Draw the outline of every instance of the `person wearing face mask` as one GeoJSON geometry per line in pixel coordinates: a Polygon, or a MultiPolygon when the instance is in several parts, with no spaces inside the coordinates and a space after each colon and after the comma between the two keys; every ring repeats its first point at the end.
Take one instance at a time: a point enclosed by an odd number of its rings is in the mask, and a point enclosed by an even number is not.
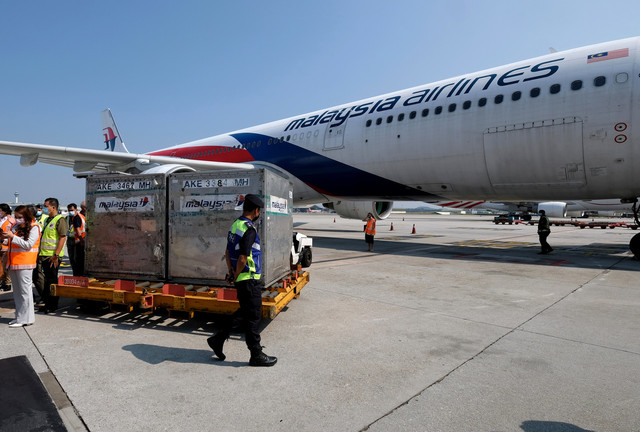
{"type": "Polygon", "coordinates": [[[75,203],[72,203],[67,206],[69,217],[69,230],[66,243],[69,256],[69,260],[72,267],[73,276],[84,276],[85,248],[85,218],[80,211],[79,213],[75,203]]]}
{"type": "MultiPolygon", "coordinates": [[[[8,243],[5,239],[2,243],[0,254],[0,291],[11,291],[11,278],[7,268],[7,260],[9,248],[8,243]]],[[[0,230],[3,232],[8,232],[15,223],[15,219],[11,215],[11,209],[8,204],[2,203],[0,206],[0,230]]]]}
{"type": "Polygon", "coordinates": [[[35,285],[37,290],[45,304],[40,308],[38,312],[49,313],[57,310],[59,298],[51,295],[50,286],[58,282],[58,270],[61,263],[64,247],[68,231],[68,226],[67,221],[58,211],[59,201],[55,198],[47,198],[45,201],[45,206],[47,210],[47,217],[43,226],[40,244],[40,250],[38,258],[35,285]]]}
{"type": "Polygon", "coordinates": [[[40,204],[35,207],[35,218],[36,220],[39,224],[41,228],[44,226],[44,223],[47,217],[47,215],[43,213],[43,208],[40,204]]]}
{"type": "Polygon", "coordinates": [[[226,358],[223,352],[223,345],[228,338],[234,322],[242,318],[245,332],[245,341],[251,354],[249,366],[272,366],[276,364],[277,358],[265,354],[262,350],[260,335],[258,331],[261,314],[263,281],[261,279],[261,253],[260,240],[253,222],[259,218],[261,210],[264,206],[263,202],[257,195],[249,194],[245,196],[242,215],[233,224],[228,234],[225,256],[229,271],[228,282],[234,284],[237,291],[237,295],[240,307],[231,317],[227,317],[221,324],[221,329],[207,341],[218,359],[222,361],[226,358]]]}
{"type": "Polygon", "coordinates": [[[15,224],[11,230],[2,234],[3,239],[9,240],[9,255],[8,259],[9,267],[14,286],[13,292],[15,304],[15,319],[9,323],[9,327],[16,328],[33,324],[35,320],[34,306],[32,290],[32,278],[33,270],[36,266],[40,241],[40,225],[36,222],[32,213],[26,206],[22,205],[16,208],[15,215],[15,224]]]}

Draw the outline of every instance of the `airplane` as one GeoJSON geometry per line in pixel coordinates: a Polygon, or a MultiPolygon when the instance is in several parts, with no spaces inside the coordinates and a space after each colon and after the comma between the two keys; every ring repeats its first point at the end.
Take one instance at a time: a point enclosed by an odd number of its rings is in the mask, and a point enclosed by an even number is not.
{"type": "Polygon", "coordinates": [[[484,209],[514,214],[522,214],[524,220],[531,220],[531,213],[539,213],[540,210],[544,210],[547,216],[559,218],[568,217],[582,217],[586,216],[591,212],[597,212],[600,214],[619,212],[627,213],[632,211],[633,203],[624,203],[619,199],[607,199],[609,200],[563,201],[527,202],[496,202],[467,200],[430,202],[428,204],[435,205],[445,209],[461,210],[484,209]]]}
{"type": "MultiPolygon", "coordinates": [[[[118,129],[106,130],[104,151],[0,141],[0,153],[20,156],[20,164],[27,167],[39,161],[73,167],[74,171],[161,172],[266,167],[282,174],[294,183],[294,204],[325,202],[343,217],[362,218],[370,211],[379,219],[390,215],[393,200],[436,201],[466,199],[495,201],[592,200],[617,196],[628,202],[636,202],[640,187],[640,137],[635,128],[639,122],[640,68],[639,37],[635,37],[559,52],[324,109],[143,154],[129,153],[114,140],[118,129]]],[[[629,243],[633,252],[640,257],[640,233],[629,243]]]]}

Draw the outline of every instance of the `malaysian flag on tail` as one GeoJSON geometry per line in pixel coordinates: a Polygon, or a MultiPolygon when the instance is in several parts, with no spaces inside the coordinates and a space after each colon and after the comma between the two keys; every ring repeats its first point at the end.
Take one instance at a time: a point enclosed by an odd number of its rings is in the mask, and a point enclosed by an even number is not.
{"type": "Polygon", "coordinates": [[[629,48],[620,49],[616,50],[603,52],[594,54],[588,55],[587,59],[587,63],[591,63],[601,61],[625,57],[629,56],[629,48]]]}

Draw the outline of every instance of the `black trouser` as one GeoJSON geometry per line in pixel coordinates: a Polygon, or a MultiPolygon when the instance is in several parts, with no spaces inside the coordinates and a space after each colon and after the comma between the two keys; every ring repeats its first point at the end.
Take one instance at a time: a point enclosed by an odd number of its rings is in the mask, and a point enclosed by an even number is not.
{"type": "Polygon", "coordinates": [[[36,272],[37,274],[36,284],[36,288],[45,304],[45,308],[53,310],[58,308],[59,297],[55,296],[52,296],[50,290],[51,284],[58,284],[58,271],[60,263],[58,259],[58,265],[52,266],[51,257],[46,257],[38,256],[36,272]]]}
{"type": "Polygon", "coordinates": [[[542,252],[549,252],[553,250],[546,240],[550,233],[548,232],[543,232],[539,233],[539,239],[541,246],[542,252]]]}
{"type": "Polygon", "coordinates": [[[240,282],[236,282],[235,286],[240,307],[234,314],[229,317],[225,317],[221,323],[221,330],[216,334],[221,337],[228,338],[234,323],[241,320],[245,333],[245,338],[247,346],[252,353],[261,351],[262,348],[260,344],[261,340],[259,332],[259,324],[261,319],[262,291],[264,284],[261,280],[247,280],[240,282]]]}

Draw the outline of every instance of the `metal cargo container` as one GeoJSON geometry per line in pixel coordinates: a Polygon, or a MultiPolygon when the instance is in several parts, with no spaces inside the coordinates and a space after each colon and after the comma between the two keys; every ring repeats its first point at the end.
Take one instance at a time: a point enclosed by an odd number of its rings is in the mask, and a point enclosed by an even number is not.
{"type": "Polygon", "coordinates": [[[177,282],[224,283],[227,267],[224,257],[228,232],[235,219],[241,215],[244,195],[251,193],[259,195],[266,204],[256,225],[261,242],[262,260],[262,278],[267,285],[290,272],[290,255],[292,243],[292,187],[291,182],[272,172],[262,169],[244,171],[230,171],[196,172],[172,174],[169,178],[169,230],[168,278],[177,282]]]}
{"type": "Polygon", "coordinates": [[[87,222],[86,257],[85,266],[88,274],[94,277],[117,278],[139,278],[161,280],[166,278],[166,223],[167,219],[166,198],[166,178],[164,174],[153,174],[132,176],[107,174],[90,176],[86,180],[87,222]]]}

